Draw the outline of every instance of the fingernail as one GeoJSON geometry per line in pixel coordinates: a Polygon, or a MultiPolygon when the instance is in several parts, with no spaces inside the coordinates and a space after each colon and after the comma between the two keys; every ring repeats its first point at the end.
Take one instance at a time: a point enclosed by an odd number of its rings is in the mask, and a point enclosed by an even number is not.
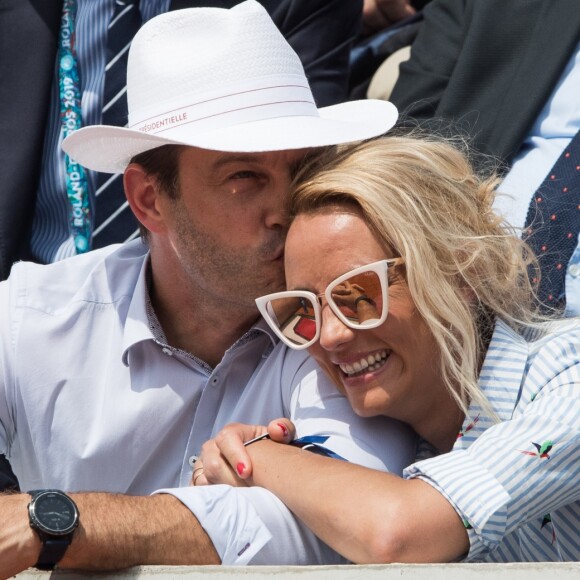
{"type": "Polygon", "coordinates": [[[245,469],[245,464],[241,462],[237,464],[236,469],[239,475],[241,476],[245,469]]]}
{"type": "Polygon", "coordinates": [[[284,424],[278,423],[277,424],[280,428],[282,431],[284,436],[287,436],[288,434],[288,430],[284,424]]]}

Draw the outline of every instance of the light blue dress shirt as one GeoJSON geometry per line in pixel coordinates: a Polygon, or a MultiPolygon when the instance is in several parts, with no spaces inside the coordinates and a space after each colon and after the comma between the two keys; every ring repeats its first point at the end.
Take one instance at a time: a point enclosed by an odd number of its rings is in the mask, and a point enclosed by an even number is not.
{"type": "Polygon", "coordinates": [[[497,325],[480,374],[480,387],[499,419],[494,421],[480,406],[472,405],[452,451],[414,464],[405,470],[406,477],[420,477],[438,489],[453,505],[468,530],[470,546],[466,561],[503,562],[538,561],[579,561],[580,555],[580,318],[557,321],[543,333],[531,333],[526,340],[500,321],[497,325]]]}
{"type": "Polygon", "coordinates": [[[224,564],[266,563],[279,564],[335,563],[343,560],[305,529],[271,493],[260,489],[250,491],[226,486],[189,487],[193,461],[203,443],[232,421],[264,425],[276,417],[289,416],[296,424],[299,437],[316,434],[328,435],[325,447],[347,459],[370,467],[399,473],[413,459],[415,439],[403,425],[386,420],[357,418],[346,399],[306,353],[285,348],[262,320],[229,348],[215,369],[193,356],[168,345],[149,303],[147,285],[148,250],[139,239],[43,266],[22,262],[15,265],[8,280],[0,283],[0,453],[6,453],[23,489],[56,488],[74,491],[106,491],[141,495],[171,487],[193,509],[211,538],[224,564]]]}
{"type": "MultiPolygon", "coordinates": [[[[570,141],[580,129],[580,44],[566,66],[559,81],[526,138],[507,175],[499,188],[501,194],[497,196],[495,204],[497,210],[516,228],[522,229],[525,223],[528,209],[533,195],[570,141]]],[[[580,235],[578,245],[568,265],[565,282],[566,288],[566,316],[580,316],[580,235]]]]}

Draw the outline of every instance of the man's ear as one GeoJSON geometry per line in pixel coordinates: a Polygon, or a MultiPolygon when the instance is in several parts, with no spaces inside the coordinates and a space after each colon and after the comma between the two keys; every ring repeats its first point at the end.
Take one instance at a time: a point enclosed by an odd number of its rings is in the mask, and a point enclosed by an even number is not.
{"type": "Polygon", "coordinates": [[[132,210],[136,217],[143,226],[153,233],[162,233],[165,229],[165,222],[159,210],[159,201],[160,193],[156,178],[152,175],[147,173],[141,165],[132,162],[126,169],[124,173],[124,186],[128,202],[132,210]]]}

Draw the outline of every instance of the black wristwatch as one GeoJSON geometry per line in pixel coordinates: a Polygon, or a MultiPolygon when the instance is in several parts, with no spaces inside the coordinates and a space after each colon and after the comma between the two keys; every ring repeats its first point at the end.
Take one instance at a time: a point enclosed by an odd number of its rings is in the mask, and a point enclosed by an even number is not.
{"type": "Polygon", "coordinates": [[[28,507],[30,525],[38,534],[42,543],[41,553],[35,567],[41,570],[52,570],[64,555],[72,540],[74,532],[79,523],[79,513],[75,502],[66,494],[58,490],[36,490],[27,492],[33,497],[28,507]]]}

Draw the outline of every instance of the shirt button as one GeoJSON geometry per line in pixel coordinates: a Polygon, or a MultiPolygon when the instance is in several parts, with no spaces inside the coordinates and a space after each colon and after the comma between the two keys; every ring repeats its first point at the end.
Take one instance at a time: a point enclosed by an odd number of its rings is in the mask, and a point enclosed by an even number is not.
{"type": "Polygon", "coordinates": [[[197,456],[193,455],[188,459],[189,466],[193,467],[198,458],[197,456]]]}
{"type": "Polygon", "coordinates": [[[165,346],[162,350],[164,354],[168,355],[169,356],[173,356],[173,351],[170,349],[166,347],[165,346]]]}
{"type": "Polygon", "coordinates": [[[580,276],[580,264],[573,264],[568,267],[569,274],[573,277],[577,278],[576,277],[580,276]]]}
{"type": "Polygon", "coordinates": [[[216,377],[214,377],[211,382],[213,385],[217,384],[218,380],[218,378],[216,377]]]}

